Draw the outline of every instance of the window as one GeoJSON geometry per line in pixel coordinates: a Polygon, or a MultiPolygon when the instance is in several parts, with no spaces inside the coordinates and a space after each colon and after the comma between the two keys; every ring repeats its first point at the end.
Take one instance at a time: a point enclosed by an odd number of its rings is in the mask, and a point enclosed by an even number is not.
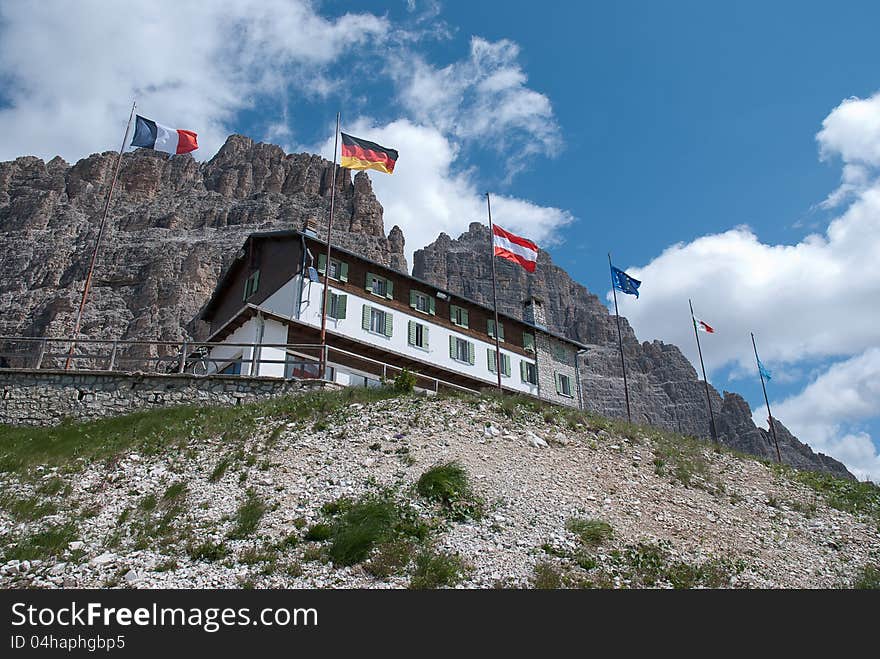
{"type": "MultiPolygon", "coordinates": [[[[494,319],[489,319],[487,322],[487,329],[488,335],[494,339],[495,337],[495,323],[494,319]]],[[[503,323],[499,322],[498,326],[499,328],[498,337],[499,341],[504,341],[504,328],[503,323]]]]}
{"type": "Polygon", "coordinates": [[[428,349],[429,345],[429,328],[425,325],[412,321],[408,321],[408,343],[413,346],[424,349],[428,349]]]}
{"type": "MultiPolygon", "coordinates": [[[[502,368],[501,372],[503,376],[510,377],[511,371],[511,365],[510,356],[504,353],[501,353],[501,360],[502,368]]],[[[496,370],[496,351],[492,348],[487,348],[488,369],[495,374],[496,370]]]]}
{"type": "Polygon", "coordinates": [[[535,335],[530,333],[523,333],[523,346],[525,350],[532,352],[536,352],[535,343],[535,335]]]}
{"type": "Polygon", "coordinates": [[[522,382],[537,385],[537,367],[534,363],[526,361],[520,361],[521,378],[522,382]]]}
{"type": "Polygon", "coordinates": [[[450,319],[453,324],[464,328],[468,328],[468,310],[455,305],[450,305],[450,319]]]}
{"type": "Polygon", "coordinates": [[[474,347],[472,343],[460,338],[454,336],[450,336],[450,357],[455,360],[473,365],[475,360],[474,347]]]}
{"type": "Polygon", "coordinates": [[[260,271],[256,269],[248,278],[245,283],[244,290],[243,300],[246,300],[258,291],[259,283],[260,271]]]}
{"type": "Polygon", "coordinates": [[[379,276],[372,273],[367,273],[365,289],[375,295],[389,299],[393,299],[393,282],[385,278],[379,276]]]}
{"type": "Polygon", "coordinates": [[[393,323],[392,314],[368,305],[364,305],[362,315],[362,328],[367,331],[391,337],[393,330],[393,323]]]}
{"type": "Polygon", "coordinates": [[[435,301],[433,297],[411,290],[410,293],[410,306],[414,309],[423,313],[434,315],[435,313],[435,301]]]}
{"type": "Polygon", "coordinates": [[[328,296],[328,306],[327,315],[332,318],[339,320],[346,318],[347,302],[347,296],[330,292],[328,296]]]}
{"type": "Polygon", "coordinates": [[[553,355],[555,360],[561,363],[568,364],[570,363],[569,353],[563,345],[559,343],[554,343],[553,348],[553,355]]]}
{"type": "MultiPolygon", "coordinates": [[[[348,264],[331,258],[330,263],[329,278],[344,282],[348,282],[348,264]]],[[[318,272],[323,275],[325,271],[327,259],[326,254],[318,254],[318,272]]]]}
{"type": "Polygon", "coordinates": [[[555,374],[557,394],[567,397],[573,397],[570,377],[567,375],[557,373],[555,374]]]}

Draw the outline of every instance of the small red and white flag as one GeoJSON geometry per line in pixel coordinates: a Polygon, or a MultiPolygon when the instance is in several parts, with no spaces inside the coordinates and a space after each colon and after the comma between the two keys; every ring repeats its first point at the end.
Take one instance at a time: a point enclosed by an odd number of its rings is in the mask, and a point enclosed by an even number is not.
{"type": "Polygon", "coordinates": [[[529,240],[506,231],[496,224],[493,224],[493,234],[494,255],[504,258],[519,264],[530,273],[535,271],[538,255],[538,248],[536,244],[529,240]]]}
{"type": "Polygon", "coordinates": [[[695,327],[700,331],[708,333],[714,333],[715,329],[709,325],[709,324],[702,320],[698,319],[694,316],[695,327]]]}

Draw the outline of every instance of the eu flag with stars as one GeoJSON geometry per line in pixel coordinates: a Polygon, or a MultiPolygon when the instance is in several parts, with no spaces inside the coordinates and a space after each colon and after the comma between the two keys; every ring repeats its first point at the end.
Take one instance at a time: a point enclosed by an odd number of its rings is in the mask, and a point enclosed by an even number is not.
{"type": "Polygon", "coordinates": [[[638,298],[639,294],[638,289],[641,283],[642,282],[629,276],[628,274],[612,265],[611,267],[613,284],[616,289],[621,291],[624,293],[634,295],[638,298]]]}
{"type": "Polygon", "coordinates": [[[758,366],[760,374],[767,380],[771,380],[771,374],[767,368],[761,363],[760,359],[758,359],[758,366]]]}

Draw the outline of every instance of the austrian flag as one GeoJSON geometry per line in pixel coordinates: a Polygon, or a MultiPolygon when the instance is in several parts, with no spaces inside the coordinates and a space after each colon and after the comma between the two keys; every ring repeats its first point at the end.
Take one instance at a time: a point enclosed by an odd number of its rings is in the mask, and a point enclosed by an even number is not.
{"type": "Polygon", "coordinates": [[[130,146],[148,148],[171,154],[185,154],[198,149],[197,134],[188,130],[168,128],[136,114],[135,132],[130,146]]]}
{"type": "Polygon", "coordinates": [[[526,239],[506,231],[496,224],[493,227],[493,234],[494,255],[504,258],[519,264],[530,273],[535,271],[538,254],[538,248],[536,244],[526,239]]]}
{"type": "Polygon", "coordinates": [[[713,333],[715,332],[714,328],[704,321],[694,317],[694,321],[696,326],[698,330],[708,333],[713,333]]]}

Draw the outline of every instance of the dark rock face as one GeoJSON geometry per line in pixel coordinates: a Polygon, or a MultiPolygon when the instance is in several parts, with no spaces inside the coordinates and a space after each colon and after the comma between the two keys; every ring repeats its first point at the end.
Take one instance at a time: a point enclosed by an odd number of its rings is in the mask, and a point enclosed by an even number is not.
{"type": "MultiPolygon", "coordinates": [[[[544,299],[548,328],[587,345],[579,360],[580,377],[586,408],[605,416],[626,418],[626,407],[615,319],[600,300],[553,263],[548,253],[539,250],[538,267],[533,275],[507,261],[496,259],[500,311],[522,318],[522,301],[533,294],[544,299]]],[[[627,320],[620,318],[633,420],[703,438],[711,438],[711,425],[706,406],[706,388],[690,363],[676,346],[658,341],[639,343],[627,320]]],[[[491,306],[492,297],[488,226],[474,222],[456,241],[443,233],[432,244],[414,253],[413,275],[491,306]]],[[[722,396],[710,385],[709,392],[720,441],[735,449],[775,461],[776,453],[771,434],[755,426],[748,404],[739,394],[726,392],[722,396]]],[[[780,423],[774,420],[783,461],[795,467],[824,471],[848,478],[854,478],[840,462],[822,454],[817,454],[796,438],[780,423]]]]}
{"type": "MultiPolygon", "coordinates": [[[[302,228],[306,219],[316,220],[322,236],[326,235],[333,164],[311,154],[286,154],[277,146],[255,143],[244,136],[232,135],[212,160],[201,165],[187,155],[170,157],[152,150],[124,154],[81,331],[86,337],[176,340],[202,331],[191,321],[212,293],[218,277],[251,232],[302,228]]],[[[90,156],[71,166],[58,157],[46,163],[32,156],[0,163],[0,301],[4,312],[0,319],[0,335],[65,336],[71,332],[117,155],[109,152],[90,156]]],[[[352,178],[349,170],[337,169],[333,242],[398,270],[408,271],[400,230],[385,238],[382,207],[374,195],[369,179],[363,171],[352,178]]]]}

